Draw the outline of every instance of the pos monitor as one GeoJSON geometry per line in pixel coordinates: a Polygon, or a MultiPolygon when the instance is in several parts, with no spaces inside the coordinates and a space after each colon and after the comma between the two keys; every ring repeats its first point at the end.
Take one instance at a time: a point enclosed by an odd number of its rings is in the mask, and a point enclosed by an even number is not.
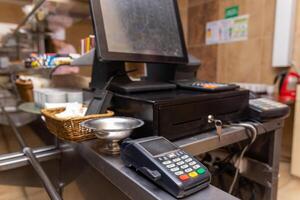
{"type": "Polygon", "coordinates": [[[166,63],[181,64],[187,62],[187,54],[180,17],[176,0],[90,0],[91,10],[94,29],[96,37],[96,47],[97,56],[100,61],[119,61],[134,62],[157,63],[166,63]]]}
{"type": "Polygon", "coordinates": [[[187,63],[187,53],[183,35],[183,32],[176,0],[90,0],[91,13],[96,41],[96,52],[94,58],[91,86],[95,91],[96,94],[88,109],[88,114],[105,112],[108,105],[112,97],[111,91],[121,93],[144,92],[158,90],[167,90],[176,88],[176,85],[163,81],[162,82],[152,79],[146,81],[132,82],[126,74],[125,67],[125,62],[135,62],[152,63],[151,73],[159,75],[154,77],[162,77],[167,80],[171,80],[175,73],[175,65],[187,63]],[[154,67],[153,63],[157,63],[154,67]]]}

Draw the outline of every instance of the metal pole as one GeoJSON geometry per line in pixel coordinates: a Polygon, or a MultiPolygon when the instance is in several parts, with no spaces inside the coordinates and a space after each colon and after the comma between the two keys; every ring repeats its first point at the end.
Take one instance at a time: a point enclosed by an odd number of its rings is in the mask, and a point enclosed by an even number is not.
{"type": "Polygon", "coordinates": [[[27,147],[26,146],[23,150],[24,154],[29,158],[29,161],[34,169],[41,179],[44,186],[49,196],[52,200],[60,200],[62,199],[51,182],[47,175],[41,166],[39,162],[36,158],[31,148],[27,147]]]}
{"type": "Polygon", "coordinates": [[[11,126],[12,129],[15,134],[15,137],[16,135],[18,141],[22,148],[22,149],[26,147],[26,144],[22,136],[18,131],[16,126],[15,125],[13,121],[8,114],[2,104],[1,102],[0,104],[1,110],[4,115],[6,118],[8,122],[11,126]]]}
{"type": "Polygon", "coordinates": [[[30,17],[34,15],[37,10],[47,1],[45,0],[39,0],[35,5],[31,12],[29,13],[17,27],[14,32],[15,35],[21,28],[22,27],[25,25],[30,18],[30,17]]]}
{"type": "Polygon", "coordinates": [[[0,102],[0,107],[2,112],[5,116],[11,126],[12,129],[15,134],[15,135],[23,150],[23,152],[27,158],[28,158],[30,163],[36,172],[39,176],[49,196],[52,200],[62,200],[62,199],[51,182],[47,175],[40,164],[36,157],[31,148],[27,146],[22,136],[19,132],[14,122],[10,117],[1,103],[0,102]]]}

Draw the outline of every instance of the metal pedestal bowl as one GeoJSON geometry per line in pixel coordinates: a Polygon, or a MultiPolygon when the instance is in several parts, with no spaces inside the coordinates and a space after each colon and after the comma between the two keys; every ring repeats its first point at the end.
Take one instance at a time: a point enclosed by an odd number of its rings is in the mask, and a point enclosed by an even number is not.
{"type": "Polygon", "coordinates": [[[120,152],[120,147],[118,143],[119,141],[129,137],[133,130],[140,127],[144,125],[143,121],[138,119],[126,117],[111,117],[107,118],[103,118],[88,120],[81,123],[80,125],[93,131],[97,138],[98,138],[104,141],[99,150],[104,153],[111,154],[119,154],[120,152]]]}

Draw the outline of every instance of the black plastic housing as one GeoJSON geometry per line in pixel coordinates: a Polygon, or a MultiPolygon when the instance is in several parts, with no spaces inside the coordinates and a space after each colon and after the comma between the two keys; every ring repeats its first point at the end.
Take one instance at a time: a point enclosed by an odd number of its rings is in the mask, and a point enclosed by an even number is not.
{"type": "Polygon", "coordinates": [[[151,92],[136,94],[128,94],[124,95],[116,93],[112,101],[112,106],[117,115],[129,116],[141,119],[145,121],[145,125],[140,129],[139,129],[131,136],[134,138],[138,138],[150,136],[162,136],[170,140],[174,140],[195,134],[197,134],[214,128],[214,125],[208,123],[208,115],[213,115],[216,119],[220,119],[224,122],[233,121],[240,121],[247,118],[248,114],[247,112],[249,103],[249,92],[246,90],[237,90],[222,92],[210,93],[185,90],[178,90],[167,91],[151,92]]]}

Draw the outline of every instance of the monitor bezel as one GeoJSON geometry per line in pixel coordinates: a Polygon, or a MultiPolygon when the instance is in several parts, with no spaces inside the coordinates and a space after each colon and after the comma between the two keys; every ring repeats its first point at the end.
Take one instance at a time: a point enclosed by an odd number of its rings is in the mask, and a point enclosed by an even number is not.
{"type": "Polygon", "coordinates": [[[96,49],[96,55],[100,61],[115,61],[134,62],[157,63],[164,63],[183,64],[188,62],[187,52],[184,35],[178,5],[176,0],[172,0],[174,5],[176,18],[178,25],[178,30],[181,42],[182,49],[183,55],[182,57],[174,57],[168,56],[152,55],[140,54],[128,53],[112,52],[108,50],[108,48],[105,31],[100,0],[90,0],[90,4],[91,14],[93,25],[95,35],[96,49]]]}

